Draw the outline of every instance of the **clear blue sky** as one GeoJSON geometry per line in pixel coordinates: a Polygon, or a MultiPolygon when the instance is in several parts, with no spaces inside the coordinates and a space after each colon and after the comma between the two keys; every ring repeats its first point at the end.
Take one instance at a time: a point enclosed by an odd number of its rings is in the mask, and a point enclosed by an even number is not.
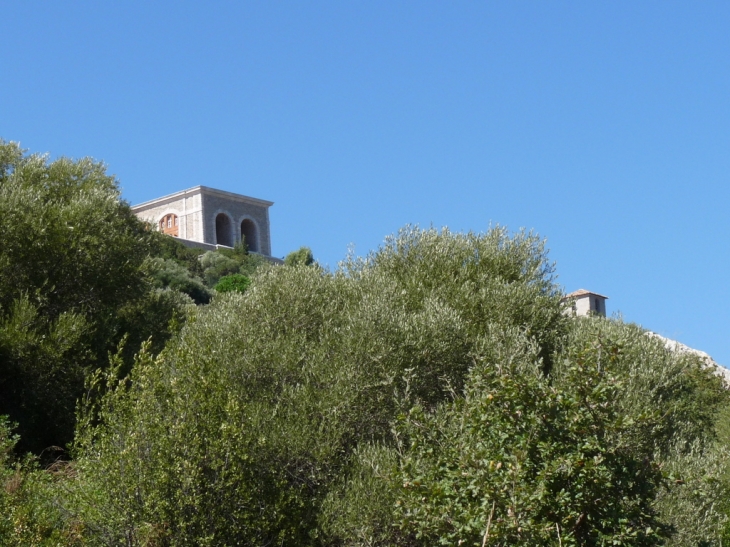
{"type": "Polygon", "coordinates": [[[210,2],[38,2],[5,2],[0,20],[0,136],[35,152],[102,159],[121,182],[125,198],[132,204],[201,184],[275,201],[271,212],[273,253],[279,256],[307,244],[321,262],[334,266],[352,244],[363,255],[407,222],[483,232],[492,224],[531,228],[546,238],[562,284],[568,292],[583,287],[609,296],[608,311],[704,351],[730,366],[730,290],[728,283],[730,220],[730,3],[726,2],[210,2]]]}

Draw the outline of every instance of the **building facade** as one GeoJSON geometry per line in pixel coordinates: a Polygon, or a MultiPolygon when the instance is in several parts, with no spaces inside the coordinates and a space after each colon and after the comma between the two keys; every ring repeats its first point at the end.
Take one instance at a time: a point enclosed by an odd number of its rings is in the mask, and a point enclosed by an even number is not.
{"type": "Polygon", "coordinates": [[[162,232],[180,239],[186,245],[205,248],[230,247],[243,240],[250,251],[271,257],[271,248],[269,214],[268,210],[273,202],[203,186],[197,186],[192,188],[148,201],[132,207],[133,212],[141,219],[152,224],[162,232]]]}
{"type": "Polygon", "coordinates": [[[606,307],[605,302],[609,297],[583,289],[579,289],[563,297],[562,301],[572,304],[570,308],[567,308],[567,312],[575,316],[582,316],[595,315],[606,316],[606,307]]]}

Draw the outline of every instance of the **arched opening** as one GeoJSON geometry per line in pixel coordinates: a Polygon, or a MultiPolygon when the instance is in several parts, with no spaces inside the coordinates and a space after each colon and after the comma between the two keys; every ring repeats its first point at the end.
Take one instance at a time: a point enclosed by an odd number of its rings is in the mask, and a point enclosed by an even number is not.
{"type": "Polygon", "coordinates": [[[249,251],[254,252],[259,252],[257,228],[254,222],[249,219],[244,219],[241,223],[241,240],[246,244],[249,251]]]}
{"type": "Polygon", "coordinates": [[[215,223],[216,225],[216,244],[233,247],[231,222],[227,214],[221,213],[220,212],[216,217],[215,223]]]}
{"type": "Polygon", "coordinates": [[[179,231],[179,221],[178,217],[174,214],[167,214],[160,220],[159,225],[160,231],[168,235],[178,237],[179,231]]]}

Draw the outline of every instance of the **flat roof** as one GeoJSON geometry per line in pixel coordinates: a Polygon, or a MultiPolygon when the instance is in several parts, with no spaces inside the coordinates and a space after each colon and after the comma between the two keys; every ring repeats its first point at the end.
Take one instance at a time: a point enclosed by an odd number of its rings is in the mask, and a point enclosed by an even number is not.
{"type": "Polygon", "coordinates": [[[188,194],[202,194],[215,195],[226,198],[241,201],[255,205],[266,207],[270,207],[274,202],[226,191],[220,190],[200,185],[163,196],[132,206],[132,211],[140,210],[166,202],[173,201],[182,197],[188,194]]]}

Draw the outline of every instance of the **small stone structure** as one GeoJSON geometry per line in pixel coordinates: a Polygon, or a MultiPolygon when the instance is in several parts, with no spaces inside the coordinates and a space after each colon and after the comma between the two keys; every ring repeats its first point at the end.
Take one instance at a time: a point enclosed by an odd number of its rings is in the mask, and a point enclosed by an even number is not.
{"type": "Polygon", "coordinates": [[[572,302],[572,307],[568,308],[568,312],[575,316],[599,315],[606,316],[606,310],[605,301],[608,297],[584,289],[580,289],[563,297],[562,302],[572,302]]]}
{"type": "Polygon", "coordinates": [[[178,238],[187,246],[214,249],[220,246],[231,247],[243,239],[250,251],[271,257],[270,227],[268,209],[274,202],[202,186],[197,186],[192,188],[148,201],[132,207],[133,212],[141,219],[154,225],[162,232],[178,238]]]}

